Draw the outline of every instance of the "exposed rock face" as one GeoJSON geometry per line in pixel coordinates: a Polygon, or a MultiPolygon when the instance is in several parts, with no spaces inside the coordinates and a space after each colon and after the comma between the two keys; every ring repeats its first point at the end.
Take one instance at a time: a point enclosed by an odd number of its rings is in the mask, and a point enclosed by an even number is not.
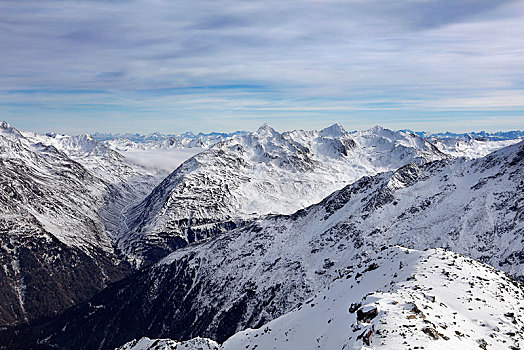
{"type": "Polygon", "coordinates": [[[118,280],[126,276],[129,271],[129,266],[124,263],[120,264],[115,261],[113,256],[103,251],[93,251],[90,255],[78,248],[67,246],[41,227],[39,223],[33,218],[23,218],[19,217],[0,221],[0,263],[4,268],[0,270],[0,324],[9,325],[31,321],[56,315],[68,308],[91,297],[112,281],[118,280]]]}
{"type": "Polygon", "coordinates": [[[359,309],[356,314],[357,316],[357,322],[369,322],[375,318],[378,314],[378,310],[376,307],[372,306],[365,309],[359,309]]]}

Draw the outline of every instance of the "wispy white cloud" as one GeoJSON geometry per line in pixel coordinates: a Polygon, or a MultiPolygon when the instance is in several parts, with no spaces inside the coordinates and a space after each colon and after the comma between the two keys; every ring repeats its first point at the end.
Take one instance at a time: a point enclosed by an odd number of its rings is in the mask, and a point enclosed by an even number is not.
{"type": "MultiPolygon", "coordinates": [[[[0,116],[24,127],[45,129],[57,126],[65,131],[102,129],[152,131],[148,128],[170,131],[252,128],[262,120],[276,120],[283,128],[336,121],[369,125],[380,123],[414,123],[412,116],[418,113],[433,129],[441,127],[427,116],[445,109],[457,109],[457,123],[470,122],[477,111],[492,111],[493,118],[524,112],[524,1],[462,0],[278,1],[162,1],[7,1],[0,2],[0,67],[0,116]],[[464,110],[470,111],[466,120],[464,110]]],[[[522,119],[514,118],[505,128],[522,128],[522,119]]]]}

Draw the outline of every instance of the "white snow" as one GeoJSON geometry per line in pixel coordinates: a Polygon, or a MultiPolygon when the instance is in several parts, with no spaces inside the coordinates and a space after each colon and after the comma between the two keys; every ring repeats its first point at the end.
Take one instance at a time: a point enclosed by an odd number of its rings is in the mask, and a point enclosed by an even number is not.
{"type": "Polygon", "coordinates": [[[177,342],[173,340],[169,339],[151,339],[144,337],[138,340],[134,340],[116,349],[119,350],[168,350],[175,349],[182,350],[180,349],[195,350],[218,350],[218,344],[211,340],[203,338],[195,338],[187,341],[177,342]]]}
{"type": "Polygon", "coordinates": [[[0,128],[0,157],[3,161],[4,178],[2,195],[9,199],[15,196],[16,200],[5,201],[2,215],[28,215],[35,218],[45,229],[67,245],[78,247],[90,255],[92,250],[100,249],[109,252],[114,250],[114,242],[122,232],[121,213],[123,208],[143,199],[160,180],[155,173],[126,161],[123,156],[100,143],[88,135],[73,136],[52,134],[42,135],[30,132],[20,132],[3,122],[0,128]]]}
{"type": "MultiPolygon", "coordinates": [[[[524,290],[503,273],[471,259],[440,249],[421,251],[411,250],[399,247],[390,247],[362,263],[362,268],[355,268],[353,264],[340,271],[338,277],[313,297],[291,311],[257,329],[248,329],[235,334],[221,345],[211,349],[230,350],[253,349],[426,349],[517,349],[524,346],[524,290]]],[[[154,349],[153,340],[132,341],[120,349],[133,350],[154,349]]],[[[160,340],[166,349],[200,349],[197,345],[185,341],[186,346],[167,340],[160,340]]]]}
{"type": "Polygon", "coordinates": [[[462,139],[446,138],[442,139],[432,138],[429,140],[441,151],[455,157],[464,157],[470,159],[483,157],[499,149],[518,143],[524,139],[518,138],[506,140],[491,141],[493,140],[462,139]]]}
{"type": "MultiPolygon", "coordinates": [[[[191,267],[202,275],[213,274],[213,281],[227,281],[233,286],[220,299],[204,294],[194,304],[215,305],[227,310],[244,292],[243,287],[249,284],[254,294],[261,293],[280,283],[291,290],[275,294],[272,306],[256,317],[274,320],[257,330],[242,330],[221,345],[201,338],[180,342],[144,338],[130,343],[121,349],[185,348],[216,349],[367,349],[523,348],[524,301],[522,287],[502,273],[471,259],[479,259],[518,277],[524,276],[524,263],[518,258],[524,248],[522,213],[522,146],[518,139],[498,141],[470,139],[424,139],[406,132],[396,132],[379,127],[348,134],[338,123],[320,131],[295,131],[280,133],[265,124],[255,132],[228,137],[218,136],[180,139],[160,138],[147,144],[121,139],[99,142],[88,135],[42,135],[18,131],[3,121],[0,125],[0,160],[4,163],[2,189],[1,219],[30,217],[64,243],[83,249],[87,254],[94,248],[112,252],[118,243],[129,259],[142,259],[132,248],[142,239],[155,243],[155,234],[169,232],[178,219],[208,219],[199,228],[211,228],[216,220],[252,219],[269,214],[290,214],[321,201],[294,216],[268,217],[251,222],[261,230],[238,229],[220,237],[174,252],[154,267],[154,272],[192,253],[191,267]],[[370,252],[392,243],[419,248],[446,247],[471,257],[467,258],[441,249],[418,251],[393,246],[368,259],[370,252]],[[177,169],[150,195],[151,203],[141,202],[166,173],[177,169]],[[371,314],[379,312],[368,320],[357,319],[358,312],[371,314]],[[352,304],[362,304],[352,312],[348,311],[352,304]],[[297,302],[312,297],[298,308],[297,302]]],[[[14,288],[23,309],[25,281],[19,277],[14,288]]],[[[19,274],[19,261],[9,263],[15,275],[19,274]]]]}
{"type": "Polygon", "coordinates": [[[347,133],[338,123],[320,131],[296,131],[279,133],[266,124],[254,132],[235,136],[215,144],[209,149],[194,156],[168,177],[145,202],[133,209],[132,217],[137,218],[133,232],[119,242],[119,247],[129,255],[134,255],[133,249],[142,242],[158,239],[158,235],[166,232],[186,238],[183,229],[177,226],[177,222],[191,218],[204,222],[203,226],[193,225],[199,229],[206,229],[206,224],[232,220],[245,220],[269,214],[289,214],[318,202],[331,193],[365,176],[395,169],[412,161],[423,162],[447,158],[445,154],[426,141],[415,135],[401,132],[396,132],[378,127],[363,132],[347,133]]]}

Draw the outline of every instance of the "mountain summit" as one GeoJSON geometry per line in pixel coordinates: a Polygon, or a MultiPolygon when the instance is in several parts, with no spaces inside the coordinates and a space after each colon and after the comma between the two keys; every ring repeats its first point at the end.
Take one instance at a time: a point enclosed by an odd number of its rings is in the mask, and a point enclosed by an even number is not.
{"type": "Polygon", "coordinates": [[[332,125],[319,131],[319,136],[324,137],[329,137],[340,138],[346,135],[347,133],[345,129],[343,128],[341,124],[337,123],[336,123],[332,125]]]}
{"type": "Polygon", "coordinates": [[[140,204],[132,209],[131,234],[119,241],[119,249],[129,256],[130,261],[138,265],[151,262],[161,256],[188,243],[212,236],[242,225],[247,221],[262,215],[279,214],[290,214],[321,200],[326,196],[365,175],[396,169],[413,161],[422,162],[446,158],[438,149],[415,135],[388,131],[388,139],[380,133],[347,134],[338,123],[319,132],[294,131],[280,134],[266,124],[254,132],[230,137],[188,160],[170,175],[140,204]]]}

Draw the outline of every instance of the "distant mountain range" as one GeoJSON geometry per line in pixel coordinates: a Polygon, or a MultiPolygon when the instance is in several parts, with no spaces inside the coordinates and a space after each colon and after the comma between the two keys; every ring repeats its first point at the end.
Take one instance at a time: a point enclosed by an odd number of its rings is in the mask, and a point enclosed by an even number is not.
{"type": "Polygon", "coordinates": [[[498,132],[490,132],[482,131],[478,132],[460,133],[454,133],[448,132],[440,133],[416,132],[406,129],[405,131],[416,134],[421,137],[426,138],[449,138],[466,140],[470,139],[474,139],[488,141],[499,141],[515,139],[524,137],[524,131],[519,130],[498,132]]]}
{"type": "MultiPolygon", "coordinates": [[[[160,141],[174,138],[177,139],[196,139],[200,138],[205,139],[222,139],[233,136],[247,134],[247,131],[237,131],[230,133],[221,133],[217,132],[205,133],[198,133],[188,132],[180,134],[164,134],[156,132],[150,134],[128,133],[101,133],[97,132],[92,135],[97,141],[108,141],[118,139],[125,139],[139,143],[144,143],[160,141]]],[[[472,138],[493,141],[499,141],[520,138],[524,138],[524,131],[518,130],[510,131],[488,132],[484,131],[476,132],[460,133],[444,132],[436,133],[421,131],[415,131],[408,129],[402,129],[398,132],[405,132],[415,134],[423,138],[444,138],[467,139],[472,138]]]]}
{"type": "Polygon", "coordinates": [[[116,139],[127,139],[134,142],[142,142],[147,143],[147,142],[163,140],[171,138],[178,138],[182,139],[186,138],[190,139],[203,138],[218,138],[216,137],[224,138],[241,134],[245,134],[249,132],[243,131],[235,131],[237,132],[227,133],[214,132],[208,133],[199,133],[195,134],[192,132],[187,132],[180,134],[164,134],[156,132],[150,134],[128,133],[103,133],[95,132],[92,136],[99,141],[106,141],[116,139]]]}

